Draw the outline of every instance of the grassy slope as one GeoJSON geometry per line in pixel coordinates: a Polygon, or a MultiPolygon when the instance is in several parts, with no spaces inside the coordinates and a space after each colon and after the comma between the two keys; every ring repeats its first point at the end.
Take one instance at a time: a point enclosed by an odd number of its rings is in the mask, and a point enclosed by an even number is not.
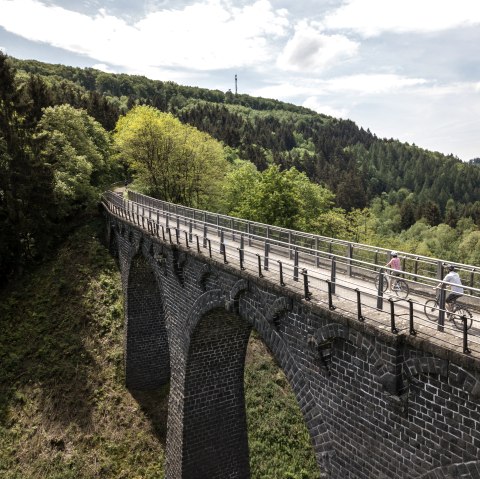
{"type": "MultiPolygon", "coordinates": [[[[3,292],[0,298],[0,474],[3,479],[134,478],[163,478],[166,416],[168,389],[151,393],[131,393],[124,388],[122,336],[123,318],[122,296],[118,268],[99,240],[100,222],[94,221],[77,230],[59,250],[57,256],[30,275],[3,292]]],[[[297,478],[313,478],[318,475],[307,433],[297,406],[283,375],[275,365],[262,343],[252,336],[247,359],[246,385],[252,472],[252,479],[297,478]]]]}

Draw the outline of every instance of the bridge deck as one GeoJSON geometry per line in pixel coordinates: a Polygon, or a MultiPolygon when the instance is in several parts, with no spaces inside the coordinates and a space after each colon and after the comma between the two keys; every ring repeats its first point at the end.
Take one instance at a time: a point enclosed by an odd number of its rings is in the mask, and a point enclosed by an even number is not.
{"type": "Polygon", "coordinates": [[[298,247],[291,244],[221,227],[124,199],[121,194],[105,196],[105,205],[111,213],[137,226],[163,241],[189,249],[240,270],[240,266],[249,274],[262,277],[270,282],[303,296],[305,301],[325,308],[332,309],[346,316],[373,326],[379,330],[399,334],[422,340],[457,353],[480,360],[480,290],[472,287],[466,287],[468,293],[460,300],[473,313],[473,325],[468,331],[460,331],[446,318],[441,326],[444,311],[439,310],[439,320],[433,322],[427,318],[424,311],[425,301],[435,296],[432,286],[438,284],[438,278],[409,273],[404,276],[410,287],[409,297],[403,300],[392,293],[378,291],[373,281],[380,269],[378,265],[344,256],[298,247]]]}

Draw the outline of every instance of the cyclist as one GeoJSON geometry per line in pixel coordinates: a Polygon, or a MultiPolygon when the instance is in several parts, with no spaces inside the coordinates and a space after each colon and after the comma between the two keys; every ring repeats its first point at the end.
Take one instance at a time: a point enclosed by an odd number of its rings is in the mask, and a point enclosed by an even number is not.
{"type": "Polygon", "coordinates": [[[390,275],[391,277],[389,283],[389,288],[391,292],[393,290],[395,285],[396,285],[396,281],[397,280],[393,281],[393,277],[398,276],[400,275],[401,267],[401,263],[399,257],[398,259],[398,254],[396,251],[392,251],[391,254],[391,258],[389,262],[385,265],[386,267],[391,269],[390,275]]]}
{"type": "Polygon", "coordinates": [[[455,270],[455,265],[448,265],[446,268],[448,272],[441,282],[440,282],[436,288],[441,288],[443,283],[449,283],[450,289],[451,289],[445,300],[445,308],[448,312],[447,315],[453,312],[454,306],[456,300],[463,295],[464,291],[461,280],[458,274],[455,270]]]}

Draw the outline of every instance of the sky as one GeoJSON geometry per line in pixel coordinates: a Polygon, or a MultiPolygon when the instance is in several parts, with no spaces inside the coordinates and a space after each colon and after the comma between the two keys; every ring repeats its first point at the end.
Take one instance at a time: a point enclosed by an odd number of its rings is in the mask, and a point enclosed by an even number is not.
{"type": "Polygon", "coordinates": [[[13,57],[81,67],[92,67],[108,72],[144,75],[148,78],[225,91],[235,91],[235,74],[239,93],[275,99],[307,107],[320,113],[351,120],[381,138],[392,138],[445,154],[452,154],[465,162],[480,155],[480,0],[121,0],[0,0],[0,49],[13,57]]]}

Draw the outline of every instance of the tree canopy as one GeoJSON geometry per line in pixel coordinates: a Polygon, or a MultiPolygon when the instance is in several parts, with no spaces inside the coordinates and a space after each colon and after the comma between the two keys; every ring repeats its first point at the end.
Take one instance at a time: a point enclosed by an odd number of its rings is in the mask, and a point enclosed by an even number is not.
{"type": "Polygon", "coordinates": [[[228,167],[222,145],[216,140],[192,126],[183,124],[171,114],[161,112],[155,108],[147,106],[137,106],[119,119],[115,129],[114,138],[120,160],[136,173],[140,187],[153,196],[164,200],[189,206],[200,207],[215,203],[219,188],[228,167]]]}
{"type": "Polygon", "coordinates": [[[110,156],[110,139],[103,127],[83,110],[76,109],[69,105],[59,105],[45,109],[42,117],[38,123],[35,138],[40,145],[40,155],[44,164],[49,166],[52,170],[54,179],[54,192],[59,216],[67,216],[98,199],[99,189],[108,187],[111,179],[112,167],[110,156]]]}

